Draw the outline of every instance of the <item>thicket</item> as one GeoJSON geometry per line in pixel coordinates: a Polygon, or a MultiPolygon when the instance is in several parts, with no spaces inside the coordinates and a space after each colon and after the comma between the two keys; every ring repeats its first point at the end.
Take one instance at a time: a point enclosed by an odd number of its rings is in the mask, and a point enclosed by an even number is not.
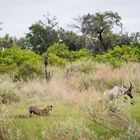
{"type": "Polygon", "coordinates": [[[129,62],[140,62],[140,48],[136,46],[135,45],[134,43],[132,46],[125,46],[125,45],[120,47],[120,46],[115,47],[113,50],[109,50],[108,52],[101,55],[96,55],[96,58],[95,56],[94,61],[106,63],[112,64],[110,65],[114,67],[112,68],[120,67],[120,66],[129,62]]]}
{"type": "MultiPolygon", "coordinates": [[[[6,73],[8,74],[14,78],[14,80],[26,80],[35,78],[37,76],[43,76],[44,71],[43,60],[43,56],[37,54],[32,51],[28,50],[23,50],[18,46],[13,46],[13,47],[5,49],[6,50],[0,50],[0,73],[2,74],[6,73]]],[[[64,44],[55,44],[51,46],[50,46],[48,50],[49,54],[49,63],[50,65],[61,66],[65,66],[66,63],[75,61],[81,59],[88,59],[92,57],[92,54],[90,50],[86,49],[82,49],[78,51],[70,51],[68,46],[67,46],[64,44]]]]}
{"type": "Polygon", "coordinates": [[[3,104],[9,104],[13,102],[18,102],[20,101],[20,97],[16,88],[18,87],[18,84],[12,82],[11,78],[5,75],[0,75],[0,84],[1,82],[0,87],[0,105],[3,104]]]}
{"type": "Polygon", "coordinates": [[[41,71],[43,70],[42,67],[43,58],[40,56],[31,51],[27,50],[22,50],[18,47],[20,46],[13,46],[13,47],[3,50],[0,51],[0,74],[7,73],[11,76],[13,76],[14,80],[19,80],[24,79],[22,80],[27,80],[28,76],[30,78],[32,78],[35,76],[40,75],[44,72],[41,71]]]}
{"type": "Polygon", "coordinates": [[[82,60],[83,59],[88,60],[92,58],[92,52],[88,49],[82,49],[78,51],[70,51],[68,46],[64,44],[60,44],[56,43],[57,44],[51,45],[48,49],[49,57],[49,61],[51,65],[62,66],[66,66],[64,65],[68,62],[73,62],[78,60],[82,60]]]}
{"type": "MultiPolygon", "coordinates": [[[[109,51],[101,55],[93,55],[92,51],[91,51],[87,49],[82,49],[78,51],[70,51],[68,46],[64,44],[59,44],[57,43],[52,45],[48,48],[49,60],[49,65],[54,66],[58,66],[62,67],[66,66],[67,63],[76,62],[74,61],[87,62],[110,63],[109,64],[114,68],[119,67],[129,62],[140,62],[140,50],[139,43],[134,43],[134,44],[130,46],[126,46],[126,45],[120,47],[120,46],[115,47],[113,50],[109,50],[109,51]]],[[[44,72],[44,69],[43,56],[37,54],[32,51],[28,50],[23,50],[18,46],[13,46],[13,47],[5,49],[0,51],[0,73],[3,74],[5,73],[8,74],[14,78],[14,80],[21,80],[21,79],[25,80],[32,79],[38,76],[43,76],[44,72]]]]}
{"type": "Polygon", "coordinates": [[[83,61],[93,61],[101,63],[108,63],[114,68],[119,67],[129,62],[140,62],[140,45],[139,43],[135,43],[130,46],[122,45],[124,46],[118,46],[113,49],[114,50],[110,50],[105,53],[101,55],[102,54],[93,55],[91,51],[87,49],[82,49],[78,51],[69,51],[68,46],[67,46],[63,44],[55,44],[49,47],[48,51],[49,53],[49,57],[50,61],[49,61],[51,65],[61,66],[65,66],[66,62],[83,61]]]}

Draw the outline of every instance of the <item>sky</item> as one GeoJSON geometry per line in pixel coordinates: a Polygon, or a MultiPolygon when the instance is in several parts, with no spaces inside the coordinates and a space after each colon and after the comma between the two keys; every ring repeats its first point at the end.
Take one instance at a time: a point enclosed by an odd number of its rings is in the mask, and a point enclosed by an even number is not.
{"type": "Polygon", "coordinates": [[[48,13],[52,16],[56,16],[57,20],[59,21],[59,25],[64,28],[69,30],[70,27],[67,25],[72,23],[74,18],[78,17],[80,15],[84,15],[88,13],[94,14],[97,12],[101,12],[110,11],[117,12],[121,16],[123,25],[124,27],[124,31],[131,33],[140,31],[140,0],[0,0],[0,22],[3,22],[0,26],[2,29],[0,32],[0,37],[3,36],[8,33],[11,36],[15,36],[18,38],[26,35],[29,31],[28,29],[31,25],[39,20],[44,20],[42,15],[47,15],[48,13]]]}

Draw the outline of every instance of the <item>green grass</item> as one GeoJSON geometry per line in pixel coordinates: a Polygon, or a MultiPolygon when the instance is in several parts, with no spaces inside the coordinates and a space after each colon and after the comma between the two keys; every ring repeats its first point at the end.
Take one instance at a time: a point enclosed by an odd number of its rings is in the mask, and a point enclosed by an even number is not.
{"type": "MultiPolygon", "coordinates": [[[[112,126],[112,130],[106,128],[107,124],[106,125],[102,125],[106,123],[107,122],[101,122],[101,124],[99,124],[94,121],[96,119],[90,119],[88,115],[85,111],[86,108],[82,109],[83,108],[77,109],[77,107],[73,104],[53,103],[54,108],[53,109],[48,116],[44,117],[40,117],[35,115],[34,116],[30,118],[27,113],[28,113],[28,102],[22,102],[24,103],[13,104],[13,105],[9,107],[11,111],[12,112],[16,112],[16,114],[20,114],[28,116],[24,118],[14,118],[13,114],[13,119],[10,127],[12,128],[14,127],[20,130],[21,134],[21,135],[20,139],[27,140],[33,139],[36,140],[41,140],[46,138],[44,137],[48,137],[50,139],[57,139],[59,140],[59,138],[63,139],[65,137],[63,136],[70,137],[67,139],[71,139],[73,137],[77,138],[81,136],[83,134],[86,139],[90,139],[91,136],[95,138],[96,139],[105,140],[110,138],[113,136],[115,136],[120,133],[125,132],[124,130],[119,128],[119,127],[112,126]]],[[[139,106],[135,105],[130,109],[130,113],[135,120],[139,119],[138,117],[139,111],[137,108],[139,106]],[[136,109],[135,112],[131,112],[135,107],[136,109]]],[[[139,97],[137,97],[137,101],[139,101],[139,97]]],[[[41,107],[43,103],[40,103],[41,107]]]]}
{"type": "Polygon", "coordinates": [[[133,106],[131,107],[130,112],[131,117],[136,120],[136,122],[140,124],[140,95],[136,94],[134,98],[135,98],[135,102],[133,106]]]}
{"type": "MultiPolygon", "coordinates": [[[[54,107],[52,111],[48,116],[44,117],[34,116],[30,118],[28,117],[27,112],[28,112],[27,103],[26,103],[24,107],[23,103],[21,106],[20,104],[21,110],[19,108],[18,109],[14,103],[13,110],[11,110],[19,114],[22,112],[22,115],[27,115],[27,117],[23,118],[14,118],[14,114],[13,116],[13,120],[11,124],[11,127],[15,127],[21,131],[21,134],[25,134],[23,135],[23,139],[35,139],[39,140],[43,139],[42,133],[47,131],[47,134],[51,135],[50,138],[54,136],[55,135],[55,131],[52,131],[56,129],[57,129],[56,136],[58,132],[59,134],[59,128],[65,136],[66,135],[68,134],[65,131],[65,129],[70,129],[70,131],[75,131],[71,129],[80,129],[81,127],[82,124],[84,126],[82,127],[87,127],[85,121],[86,123],[86,119],[84,115],[82,115],[82,110],[80,113],[75,107],[75,105],[69,104],[63,104],[62,106],[61,102],[58,106],[58,104],[55,105],[54,103],[54,107]],[[79,126],[80,128],[76,128],[79,126]],[[68,128],[71,127],[73,128],[68,128]],[[69,123],[69,127],[68,125],[69,123]]],[[[70,132],[72,133],[71,135],[75,132],[70,132]]],[[[77,135],[79,133],[78,131],[77,135]]],[[[17,106],[19,106],[18,104],[17,106]]]]}
{"type": "MultiPolygon", "coordinates": [[[[109,69],[106,66],[102,67],[101,65],[97,71],[91,71],[88,73],[84,74],[83,82],[88,85],[88,88],[83,89],[82,87],[79,91],[78,83],[81,76],[82,76],[82,72],[71,71],[69,78],[65,77],[62,70],[60,70],[60,74],[57,69],[54,76],[49,83],[45,84],[44,82],[39,80],[29,81],[29,83],[25,83],[19,82],[19,86],[15,86],[14,92],[19,94],[20,98],[19,102],[12,102],[8,105],[4,104],[5,105],[0,104],[0,136],[4,136],[4,140],[118,140],[122,139],[125,140],[132,139],[139,140],[140,137],[137,131],[140,129],[140,94],[138,93],[139,89],[139,80],[138,69],[140,65],[135,65],[133,64],[131,68],[129,67],[115,70],[109,69]],[[134,94],[134,105],[131,105],[129,101],[125,103],[123,97],[111,102],[101,97],[104,91],[111,88],[115,85],[121,85],[123,79],[129,85],[130,80],[134,85],[134,91],[137,91],[137,94],[134,94]],[[30,118],[28,113],[28,109],[30,105],[35,105],[39,108],[43,108],[48,105],[52,105],[53,109],[48,116],[43,117],[35,115],[30,118]],[[43,93],[46,88],[48,90],[47,95],[43,93]],[[111,108],[115,111],[110,112],[111,108]],[[134,74],[133,70],[137,71],[134,74]],[[127,72],[125,71],[130,70],[127,72]]],[[[9,84],[8,86],[7,82],[4,83],[6,88],[10,90],[9,86],[16,83],[9,80],[9,84]]],[[[5,81],[8,80],[6,77],[5,81]]]]}
{"type": "MultiPolygon", "coordinates": [[[[31,140],[29,139],[38,140],[46,140],[46,138],[52,140],[62,140],[66,138],[69,140],[73,139],[78,140],[78,138],[84,138],[88,140],[92,139],[103,140],[110,139],[114,137],[116,138],[116,137],[125,133],[127,133],[127,130],[117,126],[110,124],[108,124],[108,122],[96,119],[94,116],[89,116],[88,111],[88,106],[92,108],[96,107],[94,101],[92,104],[91,101],[86,101],[85,104],[80,107],[77,107],[76,104],[60,102],[50,102],[50,104],[53,104],[53,109],[48,116],[44,117],[42,117],[34,115],[34,116],[30,118],[28,114],[29,101],[28,100],[24,100],[17,103],[14,103],[6,107],[9,109],[9,113],[11,118],[12,116],[12,120],[9,127],[12,129],[16,129],[20,132],[19,136],[20,140],[31,140]],[[18,117],[18,115],[24,115],[24,117],[22,118],[18,117]]],[[[140,96],[137,94],[135,97],[135,104],[131,106],[130,105],[129,113],[133,120],[138,124],[140,124],[140,112],[139,108],[140,104],[140,96]]],[[[39,101],[37,102],[40,107],[40,108],[46,105],[46,102],[41,102],[39,101]]],[[[100,119],[103,116],[99,116],[100,119]]]]}

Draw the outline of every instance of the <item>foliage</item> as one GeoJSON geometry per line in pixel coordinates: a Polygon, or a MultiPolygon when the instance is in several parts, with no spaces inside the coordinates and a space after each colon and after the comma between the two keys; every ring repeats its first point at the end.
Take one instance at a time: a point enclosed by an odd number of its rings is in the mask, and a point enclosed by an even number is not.
{"type": "Polygon", "coordinates": [[[133,42],[131,46],[135,48],[136,47],[140,49],[140,42],[136,41],[134,42],[133,42]]]}
{"type": "Polygon", "coordinates": [[[29,28],[30,32],[26,35],[27,40],[28,38],[29,44],[30,44],[33,51],[39,54],[41,54],[45,52],[46,50],[47,52],[48,47],[52,44],[56,42],[58,42],[58,35],[56,31],[51,26],[42,24],[42,22],[39,22],[34,24],[30,27],[29,28]]]}
{"type": "Polygon", "coordinates": [[[23,78],[25,80],[28,76],[28,78],[32,78],[34,74],[39,75],[37,76],[42,75],[43,71],[42,73],[43,60],[42,57],[38,55],[31,51],[23,50],[21,50],[18,46],[14,46],[14,47],[7,49],[6,48],[3,52],[1,49],[0,54],[0,73],[5,73],[14,74],[14,78],[19,80],[19,79],[23,78]]]}
{"type": "Polygon", "coordinates": [[[69,47],[64,44],[54,44],[50,46],[48,50],[49,55],[50,54],[54,54],[59,57],[65,59],[69,60],[67,59],[69,59],[70,52],[68,48],[69,47]]]}
{"type": "Polygon", "coordinates": [[[9,34],[6,34],[4,37],[0,38],[0,50],[4,48],[8,48],[12,47],[14,42],[14,38],[9,36],[9,34]]]}
{"type": "Polygon", "coordinates": [[[35,64],[32,62],[24,62],[15,72],[14,76],[14,80],[18,81],[16,80],[22,80],[27,81],[29,78],[31,80],[32,79],[39,76],[39,75],[43,75],[43,70],[42,72],[43,67],[41,70],[40,65],[36,64],[35,64]]]}
{"type": "Polygon", "coordinates": [[[16,102],[20,101],[20,98],[18,94],[17,95],[15,88],[16,90],[16,86],[12,84],[6,82],[6,84],[3,80],[2,82],[2,77],[0,80],[1,81],[0,90],[0,105],[2,103],[3,104],[7,103],[16,102]]]}
{"type": "Polygon", "coordinates": [[[71,31],[65,31],[64,29],[60,28],[59,32],[58,32],[60,37],[60,41],[67,45],[68,46],[70,51],[76,51],[80,49],[85,47],[83,43],[83,41],[82,36],[79,35],[71,31]]]}
{"type": "MultiPolygon", "coordinates": [[[[20,102],[4,105],[0,105],[0,135],[3,139],[14,140],[12,139],[23,140],[37,139],[46,140],[66,140],[80,139],[91,140],[123,140],[132,139],[139,140],[140,136],[140,126],[139,128],[140,120],[140,108],[139,110],[140,102],[140,96],[138,91],[140,91],[140,77],[139,73],[140,63],[130,63],[121,68],[115,69],[110,69],[109,65],[96,64],[96,71],[92,70],[82,71],[78,70],[83,66],[87,64],[87,62],[77,65],[81,62],[75,62],[70,64],[69,65],[72,72],[67,80],[65,76],[65,72],[66,68],[59,68],[54,67],[54,74],[49,83],[44,82],[44,80],[38,79],[34,79],[27,82],[19,81],[18,84],[14,82],[10,82],[9,85],[16,85],[14,90],[17,90],[22,100],[18,101],[20,102]],[[113,101],[104,98],[103,93],[106,90],[111,88],[115,85],[121,85],[122,78],[126,84],[132,81],[134,88],[134,105],[129,104],[130,99],[124,101],[124,98],[119,98],[113,101]],[[29,119],[28,113],[28,109],[31,104],[36,104],[39,108],[43,108],[47,105],[51,104],[53,105],[53,109],[48,116],[41,117],[35,116],[29,119]],[[101,91],[99,87],[102,83],[104,86],[101,91]],[[1,111],[3,106],[6,110],[1,111]],[[5,112],[9,109],[8,113],[5,112]],[[99,81],[95,80],[99,78],[99,81]],[[79,88],[79,83],[80,85],[80,91],[79,88]]],[[[9,79],[3,75],[0,79],[1,86],[3,87],[4,83],[8,84],[9,79]]],[[[6,84],[5,88],[12,89],[6,84]]],[[[92,64],[94,62],[90,62],[88,65],[92,64]]]]}
{"type": "MultiPolygon", "coordinates": [[[[129,103],[123,102],[123,98],[124,97],[120,98],[111,102],[110,103],[107,99],[103,98],[96,102],[97,103],[93,106],[90,105],[88,111],[91,118],[90,117],[91,123],[91,125],[97,134],[97,129],[96,131],[93,125],[96,125],[93,123],[95,123],[106,130],[106,133],[109,133],[110,137],[112,136],[112,139],[110,140],[123,139],[127,139],[129,138],[134,139],[138,139],[140,138],[139,131],[139,125],[136,124],[134,120],[129,117],[127,113],[129,109],[131,107],[129,103]]],[[[103,134],[103,137],[105,137],[105,134],[103,134]]]]}
{"type": "Polygon", "coordinates": [[[81,49],[78,51],[74,51],[70,52],[72,53],[71,61],[80,60],[85,59],[86,60],[90,60],[92,57],[92,52],[88,49],[81,49]]]}
{"type": "Polygon", "coordinates": [[[129,62],[140,62],[140,49],[136,47],[135,48],[130,46],[124,46],[120,47],[117,47],[113,49],[115,50],[110,50],[106,53],[105,53],[102,55],[97,55],[95,58],[96,61],[101,62],[107,62],[111,64],[115,69],[115,67],[119,67],[123,64],[129,62]]]}
{"type": "Polygon", "coordinates": [[[131,34],[131,39],[132,37],[133,42],[139,42],[140,40],[140,32],[135,32],[131,34]]]}
{"type": "Polygon", "coordinates": [[[16,45],[20,46],[21,49],[31,50],[32,48],[32,46],[29,41],[26,37],[20,37],[22,38],[17,39],[15,43],[16,45]]]}
{"type": "Polygon", "coordinates": [[[49,61],[50,65],[61,66],[65,66],[66,62],[66,60],[56,55],[57,54],[50,53],[49,56],[49,61]]]}
{"type": "Polygon", "coordinates": [[[117,14],[119,13],[107,12],[103,12],[105,13],[97,13],[94,15],[88,14],[84,16],[83,17],[83,25],[86,25],[82,27],[82,32],[90,36],[94,36],[94,34],[96,38],[97,36],[98,34],[100,38],[100,34],[110,32],[110,31],[113,27],[115,25],[121,26],[120,19],[121,21],[121,17],[117,14]],[[90,22],[87,22],[88,21],[90,22]]]}
{"type": "Polygon", "coordinates": [[[86,49],[82,49],[78,51],[70,51],[67,45],[63,44],[59,44],[57,43],[49,47],[48,51],[49,55],[49,60],[51,61],[49,61],[51,65],[64,66],[66,62],[71,62],[79,60],[85,58],[88,60],[89,59],[92,57],[92,54],[90,50],[86,49]]]}
{"type": "Polygon", "coordinates": [[[44,135],[45,136],[43,136],[45,140],[46,138],[49,139],[58,140],[62,140],[66,139],[71,140],[76,139],[74,140],[81,139],[85,139],[92,140],[96,138],[95,134],[91,131],[90,130],[86,125],[75,122],[74,123],[70,122],[64,123],[66,122],[61,122],[58,124],[53,123],[51,127],[46,131],[45,130],[43,131],[44,135]],[[46,132],[48,131],[51,133],[46,132]]]}
{"type": "Polygon", "coordinates": [[[133,41],[132,37],[128,35],[130,34],[126,33],[124,34],[116,35],[115,38],[116,42],[117,40],[117,45],[120,46],[125,45],[130,46],[133,41]]]}
{"type": "Polygon", "coordinates": [[[88,60],[88,62],[86,59],[86,62],[81,60],[79,60],[79,61],[71,63],[71,64],[66,67],[66,69],[67,73],[72,72],[81,72],[85,74],[90,74],[95,68],[95,63],[94,65],[93,61],[88,60]]]}
{"type": "Polygon", "coordinates": [[[90,87],[92,86],[93,82],[93,80],[91,76],[87,74],[82,74],[79,80],[79,86],[80,90],[85,89],[86,90],[90,87]]]}
{"type": "Polygon", "coordinates": [[[122,25],[121,21],[121,17],[116,13],[109,11],[111,12],[96,13],[93,15],[94,14],[90,14],[84,15],[75,20],[81,25],[74,25],[74,27],[78,28],[81,32],[86,41],[88,38],[89,40],[89,42],[93,42],[92,45],[92,49],[94,49],[97,51],[95,52],[101,53],[107,51],[109,49],[114,47],[114,37],[113,32],[112,30],[114,26],[116,26],[121,27],[122,25]]]}

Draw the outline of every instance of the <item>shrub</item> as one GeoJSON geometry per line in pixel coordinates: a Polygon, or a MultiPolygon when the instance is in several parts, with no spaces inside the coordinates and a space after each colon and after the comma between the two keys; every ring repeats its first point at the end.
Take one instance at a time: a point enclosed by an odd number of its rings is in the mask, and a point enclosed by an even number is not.
{"type": "Polygon", "coordinates": [[[65,66],[66,62],[66,60],[56,55],[57,54],[50,53],[49,56],[49,61],[50,65],[59,66],[65,66]]]}
{"type": "Polygon", "coordinates": [[[120,47],[115,47],[114,50],[110,50],[106,53],[105,53],[102,55],[96,55],[96,57],[94,59],[95,61],[108,63],[114,68],[119,67],[124,64],[128,62],[140,62],[140,49],[137,47],[133,48],[135,47],[129,46],[124,46],[120,47]]]}
{"type": "Polygon", "coordinates": [[[92,57],[92,52],[88,49],[82,49],[78,51],[71,51],[71,57],[70,61],[82,60],[83,59],[90,60],[92,57]]]}
{"type": "Polygon", "coordinates": [[[81,72],[87,74],[91,73],[92,71],[96,69],[95,67],[95,63],[94,63],[91,61],[85,61],[87,62],[80,61],[76,61],[78,62],[74,62],[68,65],[67,64],[66,72],[67,74],[71,72],[81,72]]]}
{"type": "Polygon", "coordinates": [[[81,62],[80,64],[79,71],[85,73],[91,73],[95,68],[95,64],[94,63],[90,61],[85,61],[87,62],[81,62]]]}
{"type": "Polygon", "coordinates": [[[14,79],[19,80],[22,78],[22,79],[26,80],[27,78],[31,78],[35,77],[32,75],[42,75],[43,65],[43,58],[40,56],[31,51],[27,50],[21,50],[18,46],[14,46],[14,47],[6,49],[3,52],[1,49],[0,54],[0,73],[10,73],[8,74],[14,73],[14,79]]]}
{"type": "Polygon", "coordinates": [[[16,128],[14,124],[12,125],[15,127],[10,128],[10,126],[12,123],[12,118],[7,117],[9,112],[7,109],[8,108],[1,107],[0,110],[0,140],[17,140],[21,138],[22,137],[21,134],[20,130],[16,128]]]}
{"type": "Polygon", "coordinates": [[[18,102],[20,100],[19,96],[15,93],[14,89],[15,87],[7,85],[1,84],[0,87],[0,103],[5,103],[18,102]]]}
{"type": "Polygon", "coordinates": [[[85,58],[88,60],[92,57],[92,54],[90,50],[86,49],[82,49],[78,51],[69,51],[69,47],[64,44],[59,44],[57,43],[53,45],[48,48],[49,58],[49,63],[52,65],[60,66],[64,66],[66,63],[67,62],[71,62],[85,58]]]}
{"type": "Polygon", "coordinates": [[[80,89],[85,89],[86,90],[92,85],[93,81],[92,77],[90,75],[84,74],[80,77],[79,84],[80,89]]]}
{"type": "Polygon", "coordinates": [[[60,58],[62,58],[66,60],[69,60],[70,56],[70,52],[68,48],[69,47],[64,44],[60,44],[56,43],[57,44],[52,45],[48,48],[48,52],[51,56],[52,54],[60,58]]]}
{"type": "Polygon", "coordinates": [[[91,131],[84,123],[82,124],[77,122],[71,123],[73,122],[61,122],[57,124],[55,123],[52,124],[51,127],[46,130],[42,131],[42,134],[43,138],[41,139],[45,139],[60,140],[66,140],[64,139],[71,140],[76,140],[80,139],[87,140],[92,140],[96,139],[96,136],[93,131],[91,131]]]}
{"type": "Polygon", "coordinates": [[[101,97],[93,106],[89,105],[88,110],[89,116],[91,123],[91,125],[96,133],[99,133],[99,136],[101,140],[101,135],[103,135],[103,140],[105,136],[112,140],[112,139],[116,140],[118,138],[119,140],[122,139],[139,139],[140,135],[139,134],[139,125],[135,123],[135,121],[129,117],[128,112],[128,111],[131,106],[132,105],[127,102],[124,102],[124,97],[118,98],[120,99],[114,100],[109,102],[105,97],[101,97]],[[96,125],[96,124],[99,126],[94,128],[96,125]],[[99,127],[100,130],[97,130],[98,128],[99,127]],[[102,131],[103,129],[103,133],[102,131]]]}
{"type": "Polygon", "coordinates": [[[31,80],[36,77],[43,75],[43,70],[42,72],[43,67],[41,70],[40,65],[35,64],[30,62],[25,62],[15,71],[14,75],[14,79],[15,81],[20,80],[28,81],[26,80],[30,79],[31,80]]]}

